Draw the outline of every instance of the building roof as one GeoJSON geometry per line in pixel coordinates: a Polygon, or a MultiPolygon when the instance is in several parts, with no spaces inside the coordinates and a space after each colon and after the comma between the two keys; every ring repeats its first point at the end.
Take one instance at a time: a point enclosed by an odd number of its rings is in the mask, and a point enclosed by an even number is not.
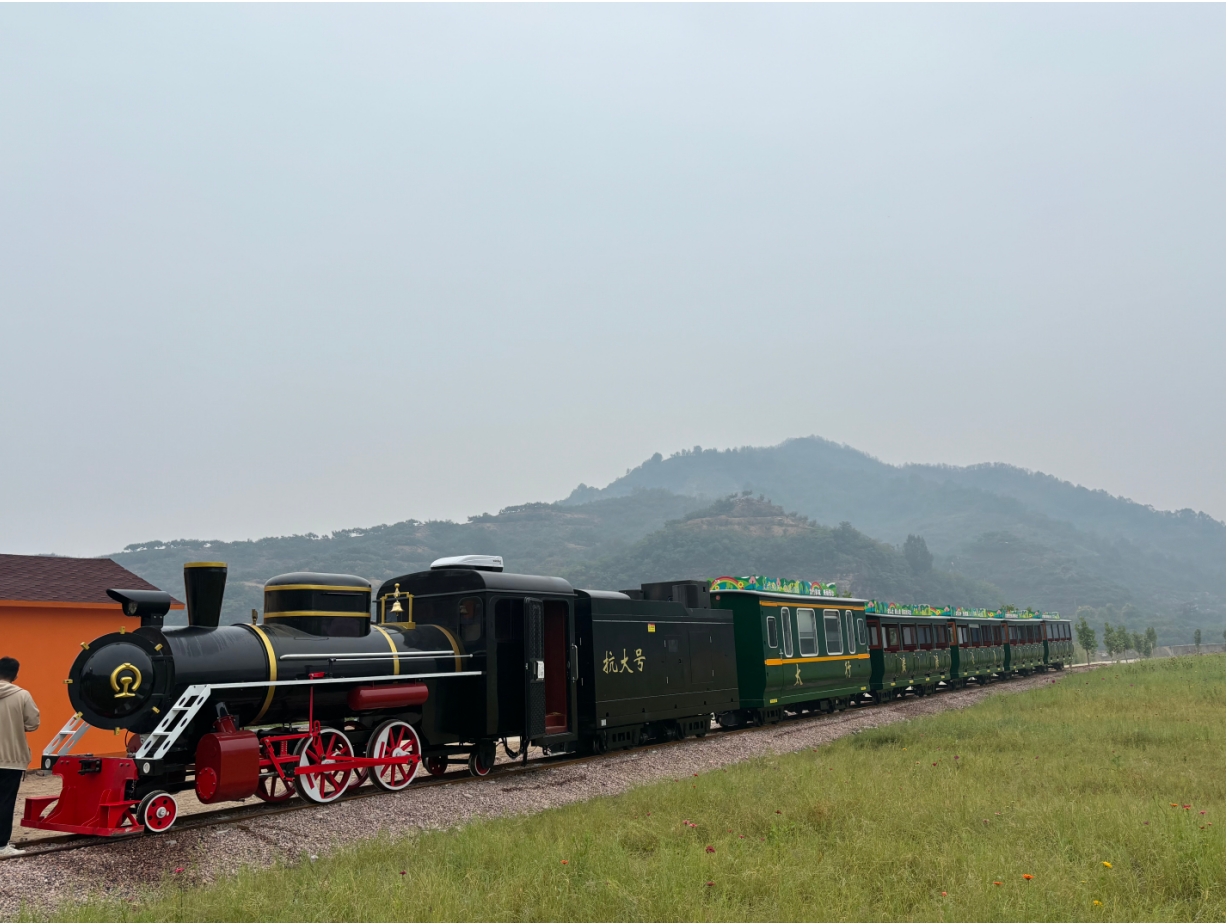
{"type": "MultiPolygon", "coordinates": [[[[108,588],[149,590],[160,590],[109,558],[74,558],[54,556],[0,554],[0,601],[105,604],[119,606],[105,594],[108,588]]],[[[176,609],[183,605],[175,600],[176,609]]]]}

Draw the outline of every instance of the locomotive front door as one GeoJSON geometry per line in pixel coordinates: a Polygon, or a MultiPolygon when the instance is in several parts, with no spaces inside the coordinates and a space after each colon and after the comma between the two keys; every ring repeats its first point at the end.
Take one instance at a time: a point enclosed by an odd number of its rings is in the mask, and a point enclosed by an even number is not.
{"type": "Polygon", "coordinates": [[[525,741],[541,738],[546,732],[546,679],[544,609],[543,601],[535,598],[525,598],[524,608],[525,708],[525,741]]]}

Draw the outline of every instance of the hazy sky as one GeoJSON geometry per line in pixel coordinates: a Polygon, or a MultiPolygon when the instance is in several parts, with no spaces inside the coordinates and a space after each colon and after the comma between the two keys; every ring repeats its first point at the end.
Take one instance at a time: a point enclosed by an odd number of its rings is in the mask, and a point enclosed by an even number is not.
{"type": "Polygon", "coordinates": [[[472,513],[565,496],[579,481],[602,485],[658,450],[769,444],[810,433],[845,442],[890,462],[1010,462],[1165,508],[1190,507],[1225,516],[1225,14],[1223,5],[528,6],[0,5],[0,551],[102,554],[136,541],[188,537],[231,539],[472,513]]]}

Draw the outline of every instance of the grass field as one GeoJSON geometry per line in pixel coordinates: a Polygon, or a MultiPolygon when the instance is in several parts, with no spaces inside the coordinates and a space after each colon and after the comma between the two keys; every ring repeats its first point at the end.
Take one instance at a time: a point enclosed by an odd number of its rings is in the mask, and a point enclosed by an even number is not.
{"type": "Polygon", "coordinates": [[[242,875],[209,887],[183,890],[169,883],[142,903],[74,905],[59,910],[66,920],[402,920],[457,919],[555,920],[1224,920],[1224,658],[1203,656],[1100,668],[1029,693],[993,697],[972,708],[866,732],[813,751],[755,761],[529,817],[497,820],[398,841],[374,840],[334,856],[242,875]]]}

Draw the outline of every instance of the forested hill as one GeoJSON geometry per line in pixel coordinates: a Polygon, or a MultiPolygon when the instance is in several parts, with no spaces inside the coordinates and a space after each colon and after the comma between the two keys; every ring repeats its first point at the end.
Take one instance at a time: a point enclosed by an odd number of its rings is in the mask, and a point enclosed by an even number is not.
{"type": "Polygon", "coordinates": [[[828,530],[759,498],[734,497],[709,505],[692,498],[655,489],[578,505],[530,504],[470,519],[467,523],[409,521],[365,529],[339,531],[328,536],[305,535],[226,543],[183,540],[133,545],[112,557],[162,589],[181,593],[184,561],[221,559],[230,567],[223,611],[225,622],[246,621],[252,609],[262,609],[262,583],[274,575],[299,570],[351,573],[376,581],[428,567],[434,558],[461,553],[502,555],[510,571],[560,575],[585,588],[618,589],[660,579],[754,573],[837,582],[842,590],[873,597],[952,600],[965,605],[996,605],[1002,601],[998,589],[935,569],[923,555],[913,564],[897,549],[868,537],[847,525],[828,530]]]}
{"type": "Polygon", "coordinates": [[[909,534],[923,535],[940,568],[993,584],[1012,602],[1024,600],[1072,614],[1080,606],[1134,610],[1182,637],[1197,627],[1223,632],[1226,537],[1223,523],[1195,511],[1164,512],[1048,476],[1000,464],[967,467],[887,465],[857,450],[818,438],[804,438],[765,448],[684,451],[666,459],[658,454],[602,490],[581,485],[563,504],[577,504],[652,489],[712,498],[743,491],[761,494],[826,526],[848,521],[873,538],[899,546],[909,534]]]}
{"type": "Polygon", "coordinates": [[[934,568],[922,544],[913,539],[912,554],[874,540],[845,523],[833,528],[823,527],[760,498],[732,496],[667,524],[636,543],[611,555],[578,563],[563,573],[577,586],[621,589],[684,576],[707,578],[727,575],[764,574],[776,576],[824,575],[821,580],[835,582],[841,593],[876,599],[919,601],[944,600],[971,607],[996,606],[1003,602],[1001,591],[991,585],[934,568]]]}
{"type": "Polygon", "coordinates": [[[560,574],[578,562],[612,555],[672,520],[702,505],[702,501],[664,491],[637,491],[630,497],[605,499],[582,505],[529,504],[471,518],[465,523],[408,520],[396,524],[335,531],[328,535],[308,534],[235,542],[193,540],[153,541],[131,545],[110,557],[166,591],[183,593],[182,564],[194,560],[224,560],[230,567],[222,614],[225,622],[247,621],[251,609],[262,609],[262,586],[271,576],[301,570],[354,574],[376,581],[426,568],[435,558],[459,554],[502,554],[508,570],[533,574],[560,574]]]}
{"type": "Polygon", "coordinates": [[[846,447],[811,437],[763,449],[686,452],[667,459],[656,456],[602,490],[581,485],[563,502],[523,505],[460,523],[416,520],[331,533],[226,543],[197,540],[151,541],[130,546],[112,557],[141,576],[174,593],[182,593],[182,563],[191,560],[225,560],[231,567],[224,611],[227,621],[241,621],[261,605],[262,582],[282,572],[314,570],[357,574],[375,581],[427,567],[438,556],[469,553],[502,554],[510,571],[562,575],[580,586],[615,589],[657,579],[757,573],[838,583],[856,594],[943,604],[1030,606],[1074,615],[1080,607],[1093,607],[1092,619],[1122,621],[1135,631],[1154,624],[1163,643],[1189,643],[1194,628],[1202,628],[1206,641],[1221,638],[1224,621],[1224,525],[1203,514],[1158,512],[1129,501],[1003,465],[970,467],[890,466],[846,447]],[[908,535],[922,536],[928,546],[910,561],[901,552],[908,535]]]}

